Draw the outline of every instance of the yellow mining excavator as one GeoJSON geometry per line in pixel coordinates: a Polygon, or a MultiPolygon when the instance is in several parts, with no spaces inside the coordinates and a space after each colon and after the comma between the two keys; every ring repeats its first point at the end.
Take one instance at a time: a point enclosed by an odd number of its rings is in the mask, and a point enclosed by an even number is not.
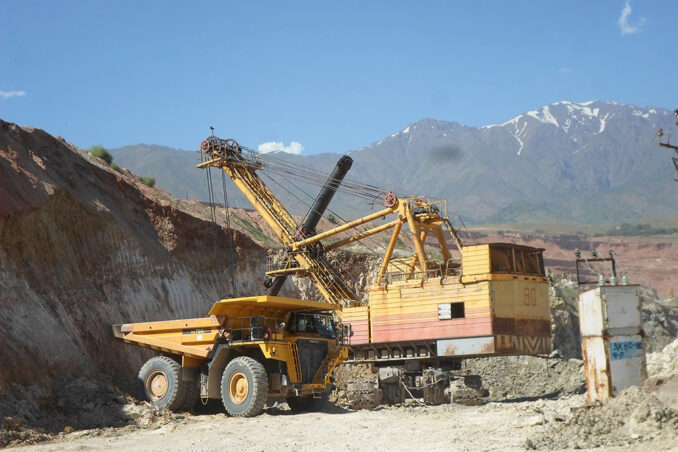
{"type": "MultiPolygon", "coordinates": [[[[550,353],[550,314],[541,249],[507,243],[464,244],[446,216],[446,203],[383,192],[384,209],[317,234],[317,224],[353,162],[347,155],[341,158],[300,226],[256,173],[264,167],[260,156],[235,142],[211,136],[201,143],[202,168],[216,167],[224,171],[258,211],[283,244],[285,256],[267,270],[269,294],[262,297],[262,306],[274,299],[281,308],[274,313],[261,312],[251,298],[219,301],[206,319],[196,320],[213,326],[188,326],[188,321],[160,322],[159,328],[149,324],[115,325],[116,336],[182,357],[182,363],[167,357],[155,358],[172,367],[172,371],[142,369],[139,376],[151,401],[163,405],[169,380],[188,381],[199,380],[202,397],[222,398],[229,414],[244,415],[232,408],[234,399],[246,406],[258,375],[270,398],[286,398],[292,408],[310,405],[314,396],[327,389],[332,369],[344,361],[378,366],[380,391],[388,402],[401,402],[407,394],[423,396],[428,403],[440,403],[454,397],[450,389],[464,357],[550,353]],[[393,230],[380,267],[369,288],[369,303],[360,302],[341,272],[331,266],[326,256],[333,250],[388,230],[393,230]],[[323,302],[286,299],[277,296],[287,276],[309,277],[321,294],[323,302]],[[409,229],[414,251],[408,258],[393,257],[404,225],[409,229]],[[255,341],[252,336],[254,318],[271,333],[269,341],[255,341]],[[199,334],[202,355],[190,354],[181,340],[196,341],[199,334]],[[427,255],[425,244],[432,237],[442,258],[434,260],[427,255]],[[312,317],[316,332],[312,338],[302,333],[312,317]],[[447,245],[446,231],[456,246],[458,254],[455,258],[447,245]],[[243,336],[237,335],[236,318],[245,323],[243,336]],[[146,331],[145,339],[164,342],[144,342],[134,331],[146,331]],[[229,302],[247,312],[228,311],[229,302]],[[250,335],[249,342],[238,342],[233,338],[250,335]],[[277,344],[277,356],[268,351],[277,344]],[[349,235],[337,241],[339,233],[349,235]],[[303,373],[306,361],[310,372],[303,373]],[[169,340],[178,345],[167,346],[169,340]]],[[[245,415],[257,414],[264,405],[260,401],[255,409],[247,410],[245,415]]],[[[288,163],[284,171],[294,173],[288,163]]],[[[467,386],[478,386],[466,379],[467,386]]]]}

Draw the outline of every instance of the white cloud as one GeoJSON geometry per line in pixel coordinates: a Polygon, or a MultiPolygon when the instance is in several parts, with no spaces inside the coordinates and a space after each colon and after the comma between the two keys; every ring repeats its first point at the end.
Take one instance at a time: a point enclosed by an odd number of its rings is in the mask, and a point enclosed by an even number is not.
{"type": "Polygon", "coordinates": [[[303,145],[300,143],[292,140],[289,146],[285,146],[283,142],[266,142],[258,145],[258,151],[262,153],[266,153],[280,151],[288,153],[297,155],[301,153],[304,149],[303,145]]]}
{"type": "Polygon", "coordinates": [[[573,73],[573,72],[572,68],[568,67],[562,67],[558,69],[558,72],[562,74],[569,74],[573,73]]]}
{"type": "Polygon", "coordinates": [[[7,98],[18,97],[22,97],[26,95],[26,91],[20,90],[4,91],[0,90],[0,98],[7,99],[7,98]]]}
{"type": "Polygon", "coordinates": [[[632,11],[631,5],[629,0],[626,0],[625,5],[618,20],[618,24],[620,28],[621,35],[633,34],[639,31],[641,27],[645,24],[646,20],[643,16],[638,20],[637,24],[633,25],[629,21],[632,11]]]}

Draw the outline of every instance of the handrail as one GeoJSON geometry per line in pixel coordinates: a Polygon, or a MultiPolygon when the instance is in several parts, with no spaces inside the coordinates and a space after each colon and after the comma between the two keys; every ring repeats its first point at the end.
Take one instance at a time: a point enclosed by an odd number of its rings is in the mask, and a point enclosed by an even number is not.
{"type": "Polygon", "coordinates": [[[251,342],[264,340],[265,341],[272,341],[279,342],[284,340],[284,333],[278,333],[278,331],[283,330],[282,324],[284,324],[283,320],[278,318],[259,316],[236,317],[228,320],[231,326],[225,329],[230,334],[229,339],[232,342],[251,342]],[[256,319],[257,326],[253,325],[253,319],[256,319]]]}

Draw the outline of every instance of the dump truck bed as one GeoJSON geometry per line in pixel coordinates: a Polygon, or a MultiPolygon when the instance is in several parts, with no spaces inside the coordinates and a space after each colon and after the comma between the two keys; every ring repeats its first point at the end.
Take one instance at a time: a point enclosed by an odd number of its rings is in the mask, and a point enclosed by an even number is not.
{"type": "MultiPolygon", "coordinates": [[[[169,353],[200,359],[207,359],[217,343],[221,339],[230,339],[233,328],[241,332],[246,329],[251,330],[252,326],[236,320],[256,316],[265,319],[285,319],[292,312],[301,311],[308,312],[333,311],[340,307],[324,302],[265,295],[256,296],[225,299],[216,302],[209,312],[209,317],[163,321],[133,323],[112,325],[114,336],[128,342],[169,353]]],[[[271,335],[270,340],[282,340],[282,334],[275,332],[271,335]]]]}

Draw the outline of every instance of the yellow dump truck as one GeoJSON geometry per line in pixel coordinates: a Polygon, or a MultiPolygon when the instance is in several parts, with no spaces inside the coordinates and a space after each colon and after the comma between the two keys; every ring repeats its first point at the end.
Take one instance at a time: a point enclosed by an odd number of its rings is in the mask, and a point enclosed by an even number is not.
{"type": "Polygon", "coordinates": [[[144,364],[138,374],[139,382],[146,396],[153,404],[173,410],[191,408],[199,399],[221,399],[227,412],[233,416],[255,416],[261,413],[268,399],[287,401],[292,410],[302,410],[310,407],[320,395],[331,389],[331,371],[348,357],[348,348],[344,346],[341,327],[335,323],[331,312],[338,308],[322,302],[263,295],[219,300],[205,318],[122,324],[113,326],[114,335],[126,342],[155,349],[164,354],[152,358],[144,364]]]}

